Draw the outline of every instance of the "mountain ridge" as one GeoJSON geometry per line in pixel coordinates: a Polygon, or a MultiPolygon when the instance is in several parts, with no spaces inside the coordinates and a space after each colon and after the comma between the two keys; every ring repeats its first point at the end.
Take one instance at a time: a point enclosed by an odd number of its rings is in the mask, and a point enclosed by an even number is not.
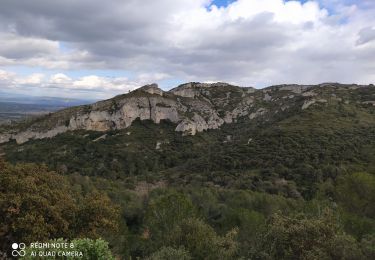
{"type": "Polygon", "coordinates": [[[211,129],[218,129],[224,124],[236,123],[239,118],[246,118],[246,120],[255,120],[259,117],[263,117],[267,120],[276,114],[284,113],[288,110],[303,111],[316,104],[326,105],[338,103],[354,103],[362,105],[375,105],[375,97],[373,93],[375,89],[373,85],[365,85],[330,83],[324,83],[316,85],[304,85],[290,84],[276,85],[260,89],[249,87],[241,87],[222,82],[208,83],[190,82],[178,86],[168,91],[163,91],[155,83],[141,87],[129,93],[116,96],[112,98],[87,105],[72,107],[16,125],[1,130],[0,143],[4,143],[14,139],[19,144],[35,139],[51,138],[64,132],[78,130],[89,130],[102,132],[127,128],[138,118],[142,120],[150,120],[157,124],[162,120],[168,120],[177,125],[175,131],[180,132],[184,135],[194,135],[199,132],[211,129]]]}

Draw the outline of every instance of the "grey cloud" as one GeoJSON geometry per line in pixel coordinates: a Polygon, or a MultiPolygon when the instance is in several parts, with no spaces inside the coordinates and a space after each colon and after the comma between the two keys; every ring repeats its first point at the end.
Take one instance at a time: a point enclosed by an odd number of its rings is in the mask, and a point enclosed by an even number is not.
{"type": "Polygon", "coordinates": [[[37,0],[31,1],[8,0],[3,0],[1,4],[2,7],[0,11],[1,17],[4,22],[13,26],[21,35],[29,35],[61,41],[74,42],[103,41],[103,39],[111,40],[131,35],[128,41],[137,40],[141,41],[147,39],[138,33],[146,30],[148,40],[150,35],[147,28],[151,27],[156,23],[159,28],[159,32],[163,30],[161,21],[167,25],[169,17],[173,15],[173,11],[179,10],[179,4],[171,0],[163,0],[159,1],[145,0],[141,2],[133,0],[129,1],[111,0],[107,1],[91,0],[72,1],[74,0],[61,1],[37,0]]]}
{"type": "Polygon", "coordinates": [[[58,48],[58,44],[56,42],[52,42],[44,39],[33,39],[22,37],[18,37],[14,35],[10,34],[1,34],[0,32],[0,37],[2,41],[0,48],[0,56],[9,59],[13,59],[28,58],[40,55],[44,55],[48,54],[57,53],[58,48]]]}
{"type": "Polygon", "coordinates": [[[359,32],[359,38],[357,42],[358,45],[366,44],[367,43],[375,40],[375,26],[374,28],[368,27],[364,28],[359,32]]]}

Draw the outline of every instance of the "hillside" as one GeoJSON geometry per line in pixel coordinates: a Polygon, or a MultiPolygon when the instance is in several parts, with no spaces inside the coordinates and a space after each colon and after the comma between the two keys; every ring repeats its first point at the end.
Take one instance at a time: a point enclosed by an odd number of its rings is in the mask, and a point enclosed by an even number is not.
{"type": "Polygon", "coordinates": [[[138,89],[128,94],[122,95],[90,105],[73,107],[13,126],[9,129],[3,129],[0,138],[0,143],[14,139],[19,143],[24,143],[31,139],[40,139],[49,138],[68,131],[79,130],[106,131],[123,129],[131,126],[132,122],[138,118],[142,120],[150,120],[158,124],[162,120],[167,120],[176,124],[175,130],[186,135],[192,135],[210,129],[217,129],[226,124],[230,124],[243,119],[254,121],[261,117],[263,122],[272,121],[277,118],[286,116],[291,113],[302,112],[312,106],[326,105],[330,107],[334,105],[349,109],[355,108],[362,109],[375,104],[373,93],[373,86],[366,86],[331,84],[325,84],[314,86],[284,85],[271,87],[259,90],[234,86],[224,83],[207,84],[197,83],[187,83],[164,93],[156,84],[148,85],[138,89]]]}
{"type": "Polygon", "coordinates": [[[147,176],[150,172],[156,180],[168,178],[171,183],[192,182],[197,178],[206,185],[215,185],[280,193],[289,196],[311,198],[316,192],[317,184],[336,174],[354,169],[375,172],[375,105],[375,86],[328,84],[313,86],[283,85],[257,90],[250,88],[242,88],[222,83],[212,84],[187,83],[165,93],[154,85],[146,86],[127,94],[86,106],[74,107],[57,112],[19,126],[18,132],[2,135],[3,142],[10,138],[15,138],[17,142],[5,143],[2,148],[6,153],[7,159],[13,162],[43,162],[58,170],[108,178],[126,179],[132,176],[147,176]]]}
{"type": "Polygon", "coordinates": [[[157,251],[185,247],[197,259],[203,259],[194,244],[184,236],[181,230],[194,233],[193,239],[200,239],[199,232],[209,233],[212,244],[204,244],[206,252],[210,247],[217,248],[210,258],[217,259],[217,252],[225,259],[299,259],[307,253],[329,259],[371,259],[374,254],[375,232],[375,87],[329,83],[309,86],[291,85],[279,85],[262,89],[244,88],[223,83],[208,84],[188,83],[164,92],[155,85],[148,85],[129,93],[90,105],[69,108],[22,123],[13,128],[2,128],[0,149],[6,161],[13,164],[33,163],[44,164],[68,180],[75,191],[83,194],[96,189],[107,194],[121,209],[121,234],[103,234],[118,255],[144,258],[157,251]],[[321,242],[323,236],[330,243],[321,242]],[[229,244],[236,248],[232,253],[229,244]],[[291,240],[295,245],[287,246],[291,240]]]}

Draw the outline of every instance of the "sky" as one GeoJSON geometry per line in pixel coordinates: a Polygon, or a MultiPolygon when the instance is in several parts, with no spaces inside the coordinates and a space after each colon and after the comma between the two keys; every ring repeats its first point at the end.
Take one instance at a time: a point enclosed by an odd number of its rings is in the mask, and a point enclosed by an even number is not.
{"type": "Polygon", "coordinates": [[[375,83],[375,0],[329,0],[307,1],[261,0],[117,0],[27,0],[0,0],[0,91],[31,95],[95,99],[108,98],[121,93],[126,93],[143,85],[156,82],[162,88],[166,90],[185,82],[195,81],[204,82],[226,82],[242,86],[262,87],[279,84],[316,84],[324,82],[333,82],[366,84],[375,83]]]}

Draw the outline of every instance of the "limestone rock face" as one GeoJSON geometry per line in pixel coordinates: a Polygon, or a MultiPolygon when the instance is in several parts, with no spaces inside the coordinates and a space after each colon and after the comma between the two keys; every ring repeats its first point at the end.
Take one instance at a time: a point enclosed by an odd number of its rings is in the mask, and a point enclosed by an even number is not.
{"type": "Polygon", "coordinates": [[[251,103],[246,103],[248,104],[243,104],[237,107],[232,111],[229,112],[227,111],[225,116],[223,120],[224,120],[225,123],[231,123],[235,122],[237,118],[245,116],[249,114],[249,108],[253,107],[251,103]]]}
{"type": "Polygon", "coordinates": [[[189,84],[186,84],[171,90],[172,93],[177,96],[185,97],[194,98],[197,93],[198,93],[193,87],[191,83],[187,83],[189,84]]]}
{"type": "Polygon", "coordinates": [[[304,91],[311,87],[312,86],[300,85],[287,85],[280,87],[280,90],[289,91],[290,91],[296,94],[300,94],[304,91]]]}
{"type": "Polygon", "coordinates": [[[69,122],[69,127],[67,127],[71,130],[83,129],[95,131],[106,131],[110,129],[110,125],[111,115],[106,111],[92,111],[88,113],[81,115],[77,115],[72,117],[69,122]]]}
{"type": "Polygon", "coordinates": [[[302,106],[302,110],[304,110],[308,108],[312,105],[316,103],[316,100],[307,100],[307,102],[306,100],[302,106]]]}
{"type": "Polygon", "coordinates": [[[0,135],[0,143],[4,143],[9,142],[12,137],[12,135],[10,134],[4,134],[0,135]]]}
{"type": "Polygon", "coordinates": [[[185,135],[194,135],[198,132],[201,132],[208,129],[208,126],[206,122],[198,116],[198,117],[195,118],[195,121],[188,119],[183,120],[181,123],[179,123],[175,130],[178,132],[182,132],[185,135]]]}
{"type": "Polygon", "coordinates": [[[138,118],[141,120],[151,120],[156,123],[160,123],[161,120],[166,119],[176,123],[179,119],[176,101],[171,100],[160,97],[153,96],[151,97],[133,97],[123,100],[122,105],[118,110],[111,113],[107,111],[92,111],[88,113],[75,115],[70,119],[69,128],[71,130],[81,129],[97,131],[105,131],[113,129],[122,129],[130,126],[134,120],[138,118]]]}
{"type": "Polygon", "coordinates": [[[251,120],[256,118],[260,116],[265,114],[267,111],[265,108],[260,108],[255,112],[254,112],[249,115],[249,119],[251,119],[251,120]]]}
{"type": "Polygon", "coordinates": [[[303,105],[302,106],[302,110],[304,110],[308,108],[312,105],[318,102],[319,103],[327,103],[327,100],[325,99],[313,99],[305,101],[303,105]]]}
{"type": "Polygon", "coordinates": [[[315,92],[311,91],[307,91],[303,93],[302,92],[302,96],[307,97],[312,97],[317,95],[315,92]]]}
{"type": "Polygon", "coordinates": [[[190,119],[185,119],[177,125],[176,129],[174,129],[178,132],[183,132],[183,134],[188,135],[186,134],[194,135],[198,132],[201,132],[208,129],[218,129],[224,122],[224,120],[214,114],[207,120],[206,120],[201,116],[197,114],[193,114],[195,115],[190,119]]]}
{"type": "Polygon", "coordinates": [[[271,96],[267,93],[265,93],[265,95],[263,99],[265,101],[271,101],[272,100],[272,96],[271,96]]]}
{"type": "Polygon", "coordinates": [[[178,112],[178,106],[176,101],[168,99],[163,99],[151,97],[150,99],[149,97],[150,113],[150,118],[153,122],[158,123],[162,120],[168,120],[175,123],[179,121],[180,118],[178,112]]]}
{"type": "Polygon", "coordinates": [[[51,138],[61,133],[68,131],[68,128],[65,126],[57,126],[56,128],[43,132],[38,132],[29,130],[21,132],[20,133],[11,135],[10,139],[15,139],[17,143],[17,144],[21,144],[31,139],[40,139],[51,138]]]}
{"type": "Polygon", "coordinates": [[[183,132],[186,136],[186,134],[195,135],[197,130],[196,129],[196,125],[191,120],[187,119],[184,120],[178,124],[175,130],[178,132],[183,132]]]}
{"type": "Polygon", "coordinates": [[[361,103],[366,104],[367,104],[375,106],[375,101],[366,101],[361,103]]]}
{"type": "Polygon", "coordinates": [[[163,91],[159,88],[157,84],[154,83],[154,84],[147,85],[140,88],[140,90],[144,91],[151,94],[154,94],[162,96],[163,95],[163,91]]]}

